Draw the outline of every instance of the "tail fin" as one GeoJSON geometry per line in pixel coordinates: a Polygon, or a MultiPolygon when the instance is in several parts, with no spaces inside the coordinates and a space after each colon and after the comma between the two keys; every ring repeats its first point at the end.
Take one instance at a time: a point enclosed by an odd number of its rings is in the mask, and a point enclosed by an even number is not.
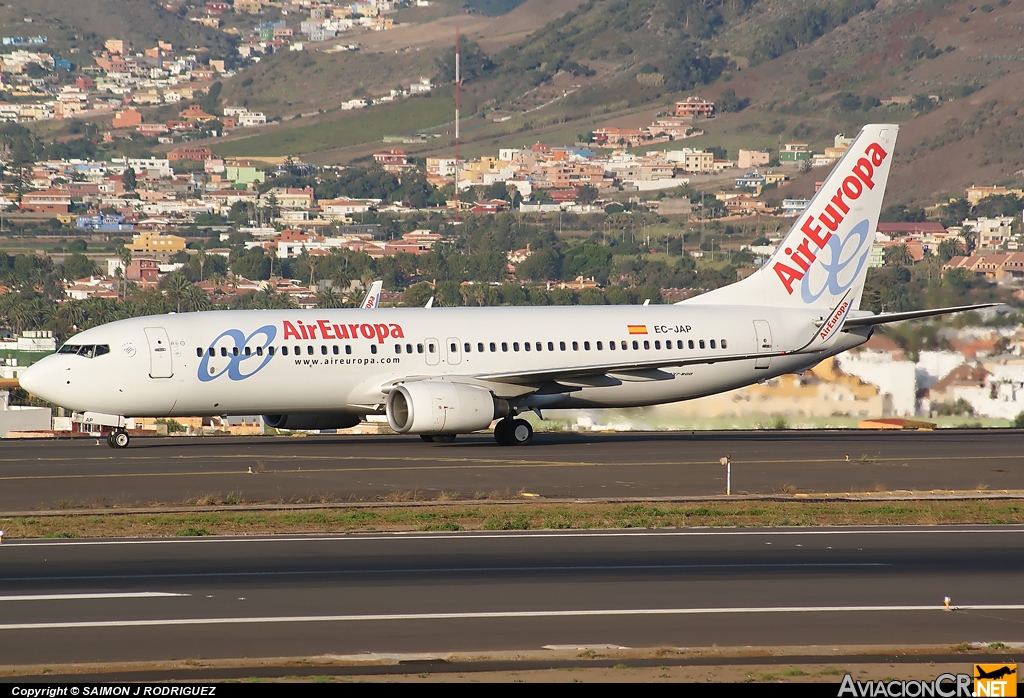
{"type": "Polygon", "coordinates": [[[716,305],[755,305],[833,309],[845,295],[851,302],[851,310],[859,307],[867,272],[868,262],[888,177],[898,130],[898,125],[872,124],[863,128],[764,267],[742,281],[690,299],[682,303],[716,305]]]}
{"type": "Polygon", "coordinates": [[[383,284],[382,280],[375,280],[372,284],[362,302],[361,308],[366,309],[373,309],[378,307],[383,284]]]}

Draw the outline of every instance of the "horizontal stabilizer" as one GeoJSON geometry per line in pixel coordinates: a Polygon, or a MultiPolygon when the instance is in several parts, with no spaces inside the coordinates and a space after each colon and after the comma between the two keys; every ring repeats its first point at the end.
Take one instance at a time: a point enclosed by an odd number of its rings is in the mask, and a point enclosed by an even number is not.
{"type": "Polygon", "coordinates": [[[856,327],[872,326],[908,320],[979,309],[1000,305],[999,303],[986,303],[982,304],[903,312],[847,318],[844,324],[844,329],[856,327]]]}

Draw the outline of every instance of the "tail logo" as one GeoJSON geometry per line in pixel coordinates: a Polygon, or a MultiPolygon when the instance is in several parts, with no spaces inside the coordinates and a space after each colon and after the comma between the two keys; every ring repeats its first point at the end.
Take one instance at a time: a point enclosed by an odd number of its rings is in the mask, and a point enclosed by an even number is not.
{"type": "MultiPolygon", "coordinates": [[[[862,224],[866,230],[869,226],[867,221],[862,222],[842,241],[836,239],[835,234],[851,209],[851,203],[860,198],[865,191],[874,189],[874,169],[883,164],[888,154],[879,144],[873,142],[867,146],[862,157],[858,159],[823,209],[815,215],[807,215],[800,228],[805,237],[796,248],[786,247],[783,251],[789,258],[774,263],[773,268],[789,295],[793,293],[795,283],[802,281],[802,297],[805,302],[811,302],[821,295],[827,286],[839,277],[839,273],[853,260],[858,258],[865,239],[858,240],[854,253],[844,262],[840,262],[840,254],[848,247],[847,243],[859,230],[862,224]],[[807,279],[814,264],[826,249],[831,251],[831,261],[822,260],[821,267],[831,266],[831,270],[826,269],[827,283],[816,295],[809,291],[807,279]]],[[[856,277],[855,272],[839,292],[848,288],[856,277]]],[[[863,234],[870,244],[869,230],[863,234]]]]}
{"type": "Polygon", "coordinates": [[[834,296],[840,295],[850,288],[857,279],[868,260],[872,243],[869,220],[863,220],[855,226],[845,240],[840,241],[838,236],[832,236],[825,245],[829,254],[821,254],[820,270],[825,274],[817,289],[812,288],[812,278],[819,274],[807,273],[803,278],[800,286],[801,298],[805,303],[810,304],[818,300],[826,291],[834,296]]]}

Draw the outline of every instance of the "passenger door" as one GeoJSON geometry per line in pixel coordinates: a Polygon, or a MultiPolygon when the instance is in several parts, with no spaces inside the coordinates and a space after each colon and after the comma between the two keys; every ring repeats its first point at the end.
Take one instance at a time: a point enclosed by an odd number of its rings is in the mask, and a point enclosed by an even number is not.
{"type": "MultiPolygon", "coordinates": [[[[772,337],[769,322],[762,320],[753,320],[756,341],[757,353],[763,353],[770,354],[773,349],[772,337]]],[[[770,366],[770,356],[755,359],[755,369],[768,369],[770,366]]]]}
{"type": "Polygon", "coordinates": [[[150,327],[144,329],[150,349],[151,368],[149,374],[151,378],[171,378],[173,374],[172,358],[169,340],[166,330],[161,327],[150,327]]]}

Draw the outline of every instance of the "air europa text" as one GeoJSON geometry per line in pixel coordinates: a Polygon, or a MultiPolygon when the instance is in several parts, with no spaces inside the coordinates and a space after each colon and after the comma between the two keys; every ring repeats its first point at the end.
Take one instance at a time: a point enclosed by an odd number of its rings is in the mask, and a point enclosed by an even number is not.
{"type": "Polygon", "coordinates": [[[324,340],[341,339],[375,339],[382,345],[387,338],[405,338],[402,327],[394,323],[333,324],[326,320],[319,320],[314,323],[304,323],[299,319],[295,324],[289,321],[283,321],[283,339],[320,339],[324,340]]]}
{"type": "Polygon", "coordinates": [[[888,154],[878,143],[871,143],[854,165],[851,174],[845,177],[824,209],[816,215],[807,215],[800,228],[806,237],[795,248],[786,247],[784,252],[795,267],[781,261],[774,264],[773,268],[789,294],[793,294],[793,284],[803,278],[817,258],[817,252],[823,249],[850,211],[850,203],[860,198],[865,189],[874,189],[874,170],[884,162],[888,154]]]}

